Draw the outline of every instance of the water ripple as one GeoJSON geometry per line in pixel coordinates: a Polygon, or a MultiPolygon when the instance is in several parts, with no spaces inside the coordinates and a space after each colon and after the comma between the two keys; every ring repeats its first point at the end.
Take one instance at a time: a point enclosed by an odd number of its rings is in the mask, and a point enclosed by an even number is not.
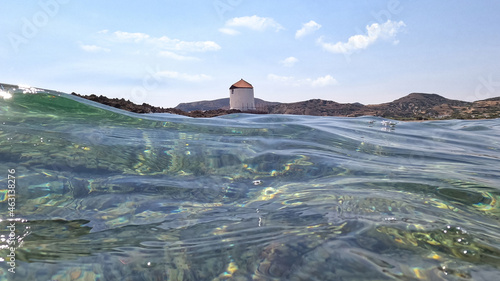
{"type": "MultiPolygon", "coordinates": [[[[140,115],[121,111],[61,93],[43,92],[28,94],[14,92],[11,100],[0,99],[0,155],[2,170],[16,169],[16,210],[19,244],[16,251],[20,280],[31,280],[35,271],[39,280],[63,279],[69,276],[94,280],[121,280],[126,276],[135,280],[364,280],[402,279],[407,280],[493,280],[500,272],[500,170],[500,120],[400,122],[367,116],[356,118],[237,114],[208,119],[195,119],[164,114],[140,115]]],[[[1,257],[8,255],[7,239],[2,239],[1,257]]],[[[0,200],[7,205],[8,190],[2,189],[0,200]]],[[[0,175],[1,186],[8,186],[6,175],[0,175]]],[[[0,224],[5,228],[8,222],[4,211],[0,224]]]]}

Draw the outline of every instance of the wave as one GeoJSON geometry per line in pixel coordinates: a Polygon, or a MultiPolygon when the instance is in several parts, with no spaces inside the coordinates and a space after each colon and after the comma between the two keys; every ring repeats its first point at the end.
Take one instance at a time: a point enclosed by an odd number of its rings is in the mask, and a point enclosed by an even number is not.
{"type": "MultiPolygon", "coordinates": [[[[207,119],[197,119],[167,114],[136,114],[112,108],[64,93],[31,88],[18,88],[4,84],[0,100],[0,171],[16,170],[16,221],[21,230],[17,257],[25,271],[18,276],[28,278],[28,271],[42,272],[38,277],[47,280],[71,275],[78,269],[82,276],[96,276],[108,280],[129,276],[141,280],[167,279],[194,280],[237,277],[267,280],[273,278],[307,280],[386,278],[434,278],[450,276],[480,280],[499,272],[499,201],[500,120],[401,122],[368,116],[355,118],[236,114],[207,119]]],[[[5,204],[9,193],[3,189],[0,203],[5,204]]],[[[8,186],[6,173],[0,176],[1,186],[8,186]]]]}

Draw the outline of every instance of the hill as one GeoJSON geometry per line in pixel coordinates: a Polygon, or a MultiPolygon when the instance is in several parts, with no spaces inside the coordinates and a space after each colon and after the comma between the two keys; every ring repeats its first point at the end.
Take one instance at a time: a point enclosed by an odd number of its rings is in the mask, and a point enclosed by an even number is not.
{"type": "MultiPolygon", "coordinates": [[[[339,116],[352,117],[368,115],[401,120],[461,119],[500,118],[500,97],[471,102],[448,99],[436,94],[412,93],[408,95],[390,102],[376,105],[365,105],[358,103],[339,103],[332,101],[316,99],[292,103],[284,103],[268,102],[256,98],[256,106],[259,110],[248,113],[309,115],[322,116],[339,116]]],[[[152,106],[148,104],[137,105],[123,99],[112,99],[102,96],[83,96],[73,93],[75,95],[114,107],[138,113],[168,113],[179,114],[194,117],[212,117],[227,114],[243,112],[238,110],[228,110],[229,104],[229,98],[180,104],[175,108],[164,108],[152,106]]]]}
{"type": "Polygon", "coordinates": [[[364,105],[357,103],[348,103],[344,104],[331,101],[321,100],[317,99],[293,103],[285,103],[268,107],[266,112],[274,114],[288,114],[305,115],[328,116],[341,116],[352,117],[368,115],[401,120],[420,120],[443,119],[468,119],[491,118],[500,118],[500,97],[473,102],[468,102],[449,99],[436,94],[416,93],[412,93],[408,95],[391,102],[375,105],[364,105]]]}
{"type": "MultiPolygon", "coordinates": [[[[228,110],[230,106],[229,98],[224,98],[208,101],[202,101],[186,103],[181,103],[174,108],[187,112],[199,110],[201,111],[223,109],[228,110]]],[[[261,99],[255,98],[255,105],[257,109],[265,108],[266,107],[279,104],[278,102],[271,102],[265,101],[261,99]]]]}
{"type": "Polygon", "coordinates": [[[373,115],[385,117],[400,118],[419,119],[431,119],[451,117],[453,115],[457,115],[456,118],[467,107],[471,106],[470,102],[448,99],[436,94],[412,93],[411,94],[391,102],[377,105],[370,105],[365,108],[364,112],[369,115],[373,115]]]}
{"type": "Polygon", "coordinates": [[[271,114],[289,114],[304,115],[327,116],[360,116],[357,113],[365,107],[364,105],[358,103],[350,104],[343,104],[332,101],[323,100],[319,99],[314,99],[306,101],[293,103],[284,103],[267,107],[267,112],[271,114]]]}

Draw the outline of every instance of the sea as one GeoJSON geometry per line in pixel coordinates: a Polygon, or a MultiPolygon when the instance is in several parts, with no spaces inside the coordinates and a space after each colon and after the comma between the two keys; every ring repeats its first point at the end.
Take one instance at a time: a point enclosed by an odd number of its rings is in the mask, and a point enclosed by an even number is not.
{"type": "Polygon", "coordinates": [[[167,114],[134,114],[63,93],[35,88],[4,85],[0,93],[0,280],[390,280],[500,280],[500,119],[404,122],[368,116],[352,118],[285,115],[232,114],[213,118],[193,118],[167,114]]]}

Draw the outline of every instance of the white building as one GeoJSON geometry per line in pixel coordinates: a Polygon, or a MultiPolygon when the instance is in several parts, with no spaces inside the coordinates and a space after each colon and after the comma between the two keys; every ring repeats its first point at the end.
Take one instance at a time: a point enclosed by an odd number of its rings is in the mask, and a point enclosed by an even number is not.
{"type": "Polygon", "coordinates": [[[255,110],[254,92],[253,86],[249,83],[242,79],[237,82],[230,87],[230,109],[247,110],[255,110]]]}

